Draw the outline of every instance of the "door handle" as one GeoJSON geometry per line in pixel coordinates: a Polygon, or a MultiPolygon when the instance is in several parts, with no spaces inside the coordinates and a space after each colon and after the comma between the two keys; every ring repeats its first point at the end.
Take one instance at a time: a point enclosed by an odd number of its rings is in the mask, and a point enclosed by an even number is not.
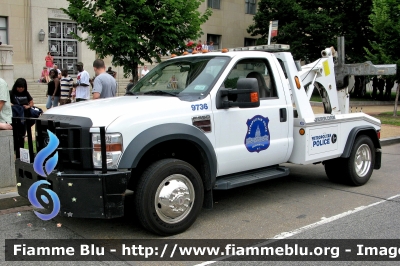
{"type": "Polygon", "coordinates": [[[280,108],[280,122],[286,122],[287,120],[287,109],[285,108],[280,108]]]}

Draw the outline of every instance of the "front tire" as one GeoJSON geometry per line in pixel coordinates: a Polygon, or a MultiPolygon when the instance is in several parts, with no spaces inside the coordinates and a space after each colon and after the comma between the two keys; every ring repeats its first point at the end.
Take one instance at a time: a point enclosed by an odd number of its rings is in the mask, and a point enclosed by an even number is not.
{"type": "Polygon", "coordinates": [[[204,192],[202,180],[195,168],[189,164],[183,161],[175,159],[164,159],[154,163],[147,168],[142,175],[137,185],[135,192],[135,204],[138,218],[143,226],[147,229],[159,235],[170,235],[180,233],[184,231],[192,225],[196,219],[202,207],[204,196],[204,192]]]}

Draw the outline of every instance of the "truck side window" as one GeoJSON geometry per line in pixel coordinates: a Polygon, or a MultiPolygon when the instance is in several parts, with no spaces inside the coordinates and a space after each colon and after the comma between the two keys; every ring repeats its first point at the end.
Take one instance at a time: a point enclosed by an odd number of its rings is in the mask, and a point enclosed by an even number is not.
{"type": "Polygon", "coordinates": [[[230,88],[235,89],[237,86],[237,82],[239,78],[253,78],[257,79],[259,87],[261,99],[278,98],[278,96],[273,76],[269,73],[272,73],[270,66],[267,60],[258,58],[256,59],[244,59],[238,62],[232,70],[224,82],[224,88],[230,88]]]}
{"type": "Polygon", "coordinates": [[[287,77],[288,79],[286,69],[284,64],[282,60],[278,58],[278,61],[284,73],[286,79],[287,77]]]}

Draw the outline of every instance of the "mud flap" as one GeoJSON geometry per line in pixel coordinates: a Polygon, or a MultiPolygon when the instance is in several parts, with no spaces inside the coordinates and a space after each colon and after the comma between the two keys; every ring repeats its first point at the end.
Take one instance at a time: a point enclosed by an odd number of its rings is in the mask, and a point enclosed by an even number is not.
{"type": "Polygon", "coordinates": [[[381,163],[382,153],[381,149],[376,149],[375,154],[375,160],[374,169],[380,169],[381,167],[381,163]]]}

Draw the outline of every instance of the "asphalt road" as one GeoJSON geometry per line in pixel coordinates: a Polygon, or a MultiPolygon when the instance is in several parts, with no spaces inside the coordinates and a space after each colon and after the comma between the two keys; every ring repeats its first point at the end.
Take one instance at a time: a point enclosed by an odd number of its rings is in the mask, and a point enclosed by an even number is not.
{"type": "MultiPolygon", "coordinates": [[[[306,239],[343,239],[354,238],[365,239],[378,238],[383,239],[398,238],[400,234],[399,216],[400,198],[387,199],[400,194],[399,174],[400,170],[400,144],[383,147],[383,161],[381,170],[375,170],[369,182],[361,188],[332,183],[327,179],[322,164],[305,166],[289,165],[291,172],[290,176],[228,191],[215,191],[215,205],[213,210],[203,210],[194,225],[185,232],[166,239],[270,239],[276,237],[306,239]],[[375,203],[380,203],[373,206],[368,206],[375,203]]],[[[144,230],[135,219],[133,207],[128,196],[127,200],[126,217],[110,220],[84,219],[57,217],[51,221],[41,221],[30,211],[0,215],[0,237],[4,246],[4,239],[157,239],[161,238],[144,230]],[[58,222],[62,227],[57,227],[58,222]]],[[[178,265],[173,262],[128,262],[134,265],[178,265]]],[[[4,247],[0,252],[0,265],[20,265],[20,263],[4,262],[4,247]]],[[[179,265],[194,265],[202,262],[180,262],[179,265]]],[[[235,262],[217,262],[212,265],[223,265],[235,262]]],[[[287,265],[287,262],[271,263],[267,264],[287,265]]],[[[261,262],[248,262],[249,265],[259,265],[261,262]]],[[[321,265],[321,262],[310,263],[306,265],[321,265]]],[[[127,263],[103,262],[114,265],[127,263]]],[[[47,264],[42,262],[29,263],[39,265],[47,264]]],[[[244,261],[234,263],[238,265],[245,265],[244,261]]],[[[369,263],[368,264],[385,265],[388,263],[369,263]]],[[[59,265],[67,265],[60,262],[59,265]]]]}

